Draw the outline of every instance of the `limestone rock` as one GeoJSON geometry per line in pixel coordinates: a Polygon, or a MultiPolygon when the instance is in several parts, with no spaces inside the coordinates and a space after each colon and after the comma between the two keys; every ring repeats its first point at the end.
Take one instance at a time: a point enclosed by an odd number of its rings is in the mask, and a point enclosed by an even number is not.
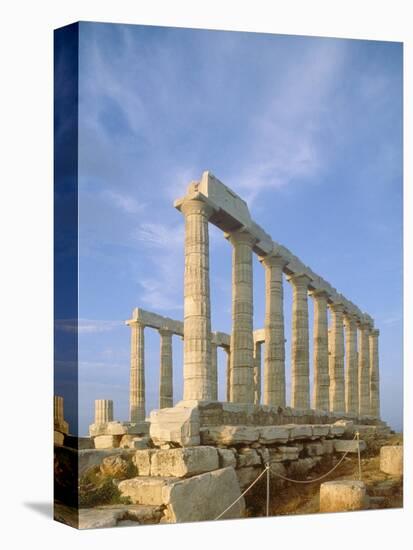
{"type": "Polygon", "coordinates": [[[240,468],[236,470],[236,474],[241,490],[245,490],[259,475],[263,471],[263,467],[246,467],[244,468],[240,468]]]}
{"type": "Polygon", "coordinates": [[[270,450],[271,462],[281,462],[286,461],[297,460],[299,455],[299,451],[297,447],[281,446],[270,450]]]}
{"type": "Polygon", "coordinates": [[[289,438],[290,429],[285,426],[265,426],[260,428],[259,441],[264,444],[270,444],[279,442],[282,443],[286,443],[289,438]]]}
{"type": "Polygon", "coordinates": [[[181,407],[166,408],[152,411],[150,414],[150,435],[154,444],[159,446],[168,443],[176,443],[184,447],[189,446],[200,445],[200,421],[199,412],[197,407],[191,407],[179,406],[181,407]]]}
{"type": "Polygon", "coordinates": [[[154,449],[149,449],[147,450],[137,450],[134,455],[132,460],[137,470],[139,476],[147,476],[151,475],[151,458],[155,451],[154,449]]]}
{"type": "Polygon", "coordinates": [[[316,464],[315,458],[309,458],[300,459],[292,462],[288,465],[288,476],[294,479],[304,475],[308,473],[312,469],[313,469],[316,464]]]}
{"type": "Polygon", "coordinates": [[[322,441],[323,450],[323,454],[331,455],[334,451],[334,446],[335,440],[330,439],[326,439],[322,441]]]}
{"type": "Polygon", "coordinates": [[[150,447],[150,440],[149,436],[137,436],[130,434],[123,435],[119,445],[121,448],[138,449],[146,449],[150,447]]]}
{"type": "Polygon", "coordinates": [[[366,449],[366,445],[365,441],[361,440],[359,442],[356,440],[335,440],[334,443],[334,448],[335,452],[339,452],[343,453],[345,452],[354,453],[358,453],[358,443],[360,447],[360,453],[366,449]]]}
{"type": "Polygon", "coordinates": [[[130,467],[128,461],[127,461],[119,455],[115,455],[104,458],[100,467],[100,470],[103,475],[111,477],[117,479],[125,479],[128,475],[130,467]]]}
{"type": "MultiPolygon", "coordinates": [[[[164,487],[163,491],[164,501],[168,505],[165,513],[168,523],[195,521],[213,520],[241,495],[240,488],[235,471],[231,466],[175,482],[164,487]]],[[[239,518],[245,514],[245,503],[243,497],[235,505],[226,512],[222,519],[239,518]]]]}
{"type": "Polygon", "coordinates": [[[334,423],[334,426],[339,426],[344,427],[344,430],[343,435],[347,436],[349,437],[354,435],[354,422],[349,420],[341,419],[334,423]]]}
{"type": "Polygon", "coordinates": [[[383,446],[380,450],[380,470],[390,475],[399,476],[403,476],[403,446],[383,446]]]}
{"type": "Polygon", "coordinates": [[[147,524],[158,524],[163,514],[161,506],[147,505],[108,505],[104,506],[100,506],[89,509],[79,509],[79,529],[88,529],[126,525],[128,521],[130,525],[147,524]]]}
{"type": "Polygon", "coordinates": [[[112,435],[102,435],[100,436],[96,436],[94,439],[94,444],[96,449],[106,449],[119,447],[120,440],[121,438],[120,436],[112,435]]]}
{"type": "Polygon", "coordinates": [[[310,439],[313,433],[311,425],[288,424],[284,426],[284,427],[289,429],[289,440],[304,439],[310,439]]]}
{"type": "Polygon", "coordinates": [[[320,442],[313,442],[305,444],[306,452],[309,457],[320,456],[324,454],[324,447],[322,443],[320,442]]]}
{"type": "Polygon", "coordinates": [[[234,450],[229,449],[219,448],[218,450],[217,448],[219,459],[219,467],[222,468],[229,467],[227,466],[236,467],[237,463],[234,450]]]}
{"type": "Polygon", "coordinates": [[[187,477],[218,469],[219,465],[218,452],[214,447],[208,446],[201,446],[197,447],[189,447],[165,450],[156,450],[151,455],[151,476],[177,477],[187,477]]]}
{"type": "Polygon", "coordinates": [[[80,450],[77,452],[77,456],[79,469],[79,477],[85,474],[87,470],[93,467],[97,466],[101,464],[105,457],[119,455],[126,459],[131,458],[135,452],[123,449],[117,448],[115,449],[90,449],[80,450]]]}
{"type": "Polygon", "coordinates": [[[79,529],[91,529],[112,527],[116,526],[118,520],[121,516],[121,512],[117,510],[108,510],[91,508],[89,509],[79,509],[79,529]]]}
{"type": "Polygon", "coordinates": [[[261,459],[262,464],[264,465],[270,462],[270,453],[268,449],[269,448],[263,447],[257,450],[257,451],[261,459]]]}
{"type": "Polygon", "coordinates": [[[284,464],[283,464],[279,462],[271,462],[270,465],[270,474],[271,478],[278,480],[282,479],[278,477],[280,475],[284,477],[287,477],[287,470],[284,464]]]}
{"type": "Polygon", "coordinates": [[[367,508],[366,489],[364,482],[358,481],[337,480],[328,482],[322,483],[320,487],[320,512],[334,512],[354,510],[361,510],[367,508]]]}
{"type": "Polygon", "coordinates": [[[119,436],[127,434],[140,435],[148,435],[149,426],[147,422],[140,422],[136,423],[130,422],[126,422],[112,421],[112,422],[93,424],[89,425],[89,433],[92,437],[104,435],[119,435],[119,436]]]}
{"type": "Polygon", "coordinates": [[[330,426],[326,424],[316,424],[312,425],[312,437],[314,438],[325,437],[329,434],[330,426]]]}
{"type": "Polygon", "coordinates": [[[203,444],[223,444],[227,445],[250,444],[259,440],[260,428],[257,427],[241,425],[237,426],[224,425],[222,426],[215,426],[202,429],[201,434],[203,444]]]}
{"type": "Polygon", "coordinates": [[[342,425],[338,425],[332,424],[334,425],[330,425],[330,428],[328,436],[331,437],[340,437],[344,434],[345,430],[345,427],[342,425]]]}
{"type": "Polygon", "coordinates": [[[144,476],[140,476],[122,481],[118,484],[118,488],[122,496],[129,497],[132,503],[136,504],[155,505],[162,505],[167,503],[168,501],[162,490],[172,484],[175,480],[175,478],[168,478],[144,476]]]}
{"type": "Polygon", "coordinates": [[[244,448],[239,450],[237,460],[238,466],[239,468],[253,466],[257,466],[261,465],[261,459],[259,455],[255,449],[248,448],[244,448]]]}

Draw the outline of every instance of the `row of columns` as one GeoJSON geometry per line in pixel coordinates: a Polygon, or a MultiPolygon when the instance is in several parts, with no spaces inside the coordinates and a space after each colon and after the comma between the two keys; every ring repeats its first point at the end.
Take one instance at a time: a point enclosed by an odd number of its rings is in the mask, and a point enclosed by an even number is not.
{"type": "MultiPolygon", "coordinates": [[[[365,322],[359,321],[360,336],[358,355],[356,320],[344,310],[343,303],[328,303],[329,297],[325,291],[313,291],[314,307],[314,407],[327,410],[379,416],[378,332],[365,322]],[[328,330],[327,307],[329,307],[332,320],[330,334],[328,330]],[[344,326],[346,330],[346,354],[344,347],[344,326]]],[[[211,343],[208,222],[213,211],[212,207],[200,198],[190,198],[182,203],[181,210],[185,218],[184,328],[184,399],[212,399],[216,394],[215,385],[216,359],[211,360],[211,343]]],[[[248,232],[241,229],[226,235],[232,246],[232,322],[228,401],[252,403],[256,402],[258,392],[257,351],[254,347],[253,328],[252,259],[254,240],[248,232]]],[[[286,262],[281,256],[274,255],[261,258],[265,271],[266,308],[265,313],[264,404],[285,406],[286,402],[283,302],[283,272],[286,262]]],[[[291,406],[295,408],[310,408],[308,295],[311,278],[304,273],[287,277],[293,289],[292,334],[291,360],[292,364],[291,406]]]]}

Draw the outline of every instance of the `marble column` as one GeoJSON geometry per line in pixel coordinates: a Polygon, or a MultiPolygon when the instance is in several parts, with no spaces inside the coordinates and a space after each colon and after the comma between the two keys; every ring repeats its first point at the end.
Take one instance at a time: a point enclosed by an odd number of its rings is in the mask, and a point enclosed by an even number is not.
{"type": "Polygon", "coordinates": [[[130,422],[140,422],[145,420],[145,364],[144,355],[145,351],[144,334],[144,325],[133,320],[129,325],[131,329],[131,357],[130,380],[130,422]]]}
{"type": "Polygon", "coordinates": [[[113,409],[113,400],[98,399],[100,400],[95,400],[95,424],[100,424],[105,423],[112,422],[114,418],[113,409]]]}
{"type": "Polygon", "coordinates": [[[218,347],[216,343],[211,343],[211,381],[212,385],[211,392],[211,400],[218,400],[218,347]]]}
{"type": "Polygon", "coordinates": [[[308,288],[311,278],[305,274],[298,274],[287,278],[293,287],[292,335],[292,339],[291,360],[292,364],[291,397],[291,407],[296,408],[307,409],[310,407],[309,384],[309,338],[308,315],[308,301],[307,296],[308,288]]]}
{"type": "Polygon", "coordinates": [[[63,397],[59,396],[54,396],[54,425],[57,426],[61,425],[64,421],[64,402],[63,397]]]}
{"type": "Polygon", "coordinates": [[[231,359],[230,348],[226,347],[224,349],[227,355],[226,376],[226,398],[227,402],[230,402],[230,398],[231,376],[230,368],[231,370],[231,359]]]}
{"type": "Polygon", "coordinates": [[[261,354],[262,356],[261,349],[261,342],[255,340],[254,345],[254,357],[253,355],[254,363],[254,404],[260,404],[261,400],[261,354]]]}
{"type": "Polygon", "coordinates": [[[359,386],[359,415],[370,415],[370,372],[369,343],[368,338],[370,330],[370,323],[362,321],[359,325],[359,347],[358,364],[359,386]]]}
{"type": "Polygon", "coordinates": [[[310,293],[313,299],[314,311],[313,342],[313,367],[314,371],[313,392],[313,408],[327,411],[330,410],[330,399],[329,394],[330,388],[329,365],[328,336],[328,315],[327,311],[328,293],[323,290],[316,290],[310,293]]]}
{"type": "Polygon", "coordinates": [[[261,261],[265,269],[265,323],[264,327],[265,333],[264,366],[264,382],[263,403],[267,405],[281,406],[284,407],[286,403],[285,362],[285,348],[283,302],[283,269],[287,263],[285,259],[280,256],[275,255],[264,257],[261,261]]]}
{"type": "Polygon", "coordinates": [[[358,370],[357,339],[357,318],[354,314],[344,313],[345,339],[345,392],[346,412],[351,413],[358,414],[359,410],[358,370]]]}
{"type": "Polygon", "coordinates": [[[344,308],[342,303],[334,303],[329,305],[331,314],[331,328],[329,342],[329,366],[330,388],[330,410],[334,412],[345,412],[345,395],[344,372],[344,335],[343,314],[344,308]]]}
{"type": "Polygon", "coordinates": [[[171,330],[161,329],[159,330],[160,338],[160,369],[159,392],[159,408],[166,408],[173,407],[173,368],[172,345],[172,334],[171,330]]]}
{"type": "Polygon", "coordinates": [[[376,418],[380,419],[380,392],[379,369],[378,342],[379,332],[380,330],[374,329],[369,333],[370,370],[370,414],[376,418]]]}
{"type": "Polygon", "coordinates": [[[208,221],[213,209],[209,205],[198,199],[186,199],[181,206],[181,210],[185,217],[185,260],[184,283],[184,381],[183,400],[208,400],[212,398],[211,364],[211,330],[210,307],[209,256],[209,242],[208,221]]]}
{"type": "Polygon", "coordinates": [[[255,240],[247,231],[239,230],[228,235],[233,248],[232,259],[232,323],[231,342],[230,397],[231,402],[254,403],[254,378],[253,355],[253,301],[252,272],[252,248],[255,240]]]}

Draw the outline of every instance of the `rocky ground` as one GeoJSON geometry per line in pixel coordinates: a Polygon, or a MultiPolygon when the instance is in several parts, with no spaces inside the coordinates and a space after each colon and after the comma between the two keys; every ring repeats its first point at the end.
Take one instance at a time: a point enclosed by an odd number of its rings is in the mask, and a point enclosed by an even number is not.
{"type": "MultiPolygon", "coordinates": [[[[271,481],[270,490],[270,516],[319,513],[319,493],[320,483],[327,481],[351,479],[358,479],[359,471],[357,455],[349,454],[334,472],[319,482],[304,484],[298,484],[281,480],[275,482],[271,481]]],[[[403,507],[403,480],[386,474],[380,471],[380,448],[384,445],[403,445],[403,434],[394,434],[385,438],[364,438],[368,448],[363,452],[361,461],[362,479],[366,485],[369,498],[369,509],[378,509],[399,508],[403,507]]],[[[247,513],[248,517],[258,517],[265,516],[266,504],[266,490],[265,479],[261,479],[246,496],[247,513]]],[[[310,475],[297,476],[293,479],[309,480],[317,478],[326,473],[338,462],[338,458],[324,457],[322,461],[312,470],[310,475]]]]}

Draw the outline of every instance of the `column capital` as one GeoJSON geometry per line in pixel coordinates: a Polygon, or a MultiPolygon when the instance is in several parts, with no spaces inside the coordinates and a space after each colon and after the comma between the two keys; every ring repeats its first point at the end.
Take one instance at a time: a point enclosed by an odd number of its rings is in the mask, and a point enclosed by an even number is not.
{"type": "Polygon", "coordinates": [[[193,196],[189,196],[184,198],[180,204],[179,209],[185,216],[193,214],[199,214],[204,216],[208,219],[214,213],[215,209],[208,199],[199,193],[195,193],[193,196]]]}
{"type": "Polygon", "coordinates": [[[261,262],[264,267],[269,268],[274,267],[278,267],[282,269],[288,264],[288,260],[286,259],[282,256],[278,254],[270,254],[270,255],[259,257],[259,261],[261,262]]]}
{"type": "Polygon", "coordinates": [[[331,296],[330,295],[325,289],[314,289],[316,290],[311,290],[309,293],[309,295],[315,299],[320,299],[318,298],[329,300],[327,299],[331,296]]]}
{"type": "Polygon", "coordinates": [[[335,313],[343,313],[344,311],[344,304],[341,302],[333,302],[329,304],[329,308],[335,313]]]}
{"type": "Polygon", "coordinates": [[[292,283],[294,286],[302,288],[308,288],[308,287],[312,280],[312,278],[305,273],[297,273],[299,274],[294,274],[288,277],[287,278],[288,282],[292,283]]]}
{"type": "Polygon", "coordinates": [[[379,329],[372,329],[370,333],[370,336],[377,337],[378,337],[380,333],[379,329]]]}
{"type": "Polygon", "coordinates": [[[249,232],[247,228],[243,227],[231,232],[224,233],[225,238],[233,245],[240,243],[246,244],[252,246],[259,240],[249,232]]]}
{"type": "Polygon", "coordinates": [[[158,329],[158,333],[163,336],[167,336],[171,335],[172,336],[174,334],[173,331],[167,328],[162,328],[162,327],[158,329]]]}
{"type": "Polygon", "coordinates": [[[344,311],[343,320],[345,325],[355,326],[357,323],[359,318],[357,314],[346,311],[344,311]]]}

